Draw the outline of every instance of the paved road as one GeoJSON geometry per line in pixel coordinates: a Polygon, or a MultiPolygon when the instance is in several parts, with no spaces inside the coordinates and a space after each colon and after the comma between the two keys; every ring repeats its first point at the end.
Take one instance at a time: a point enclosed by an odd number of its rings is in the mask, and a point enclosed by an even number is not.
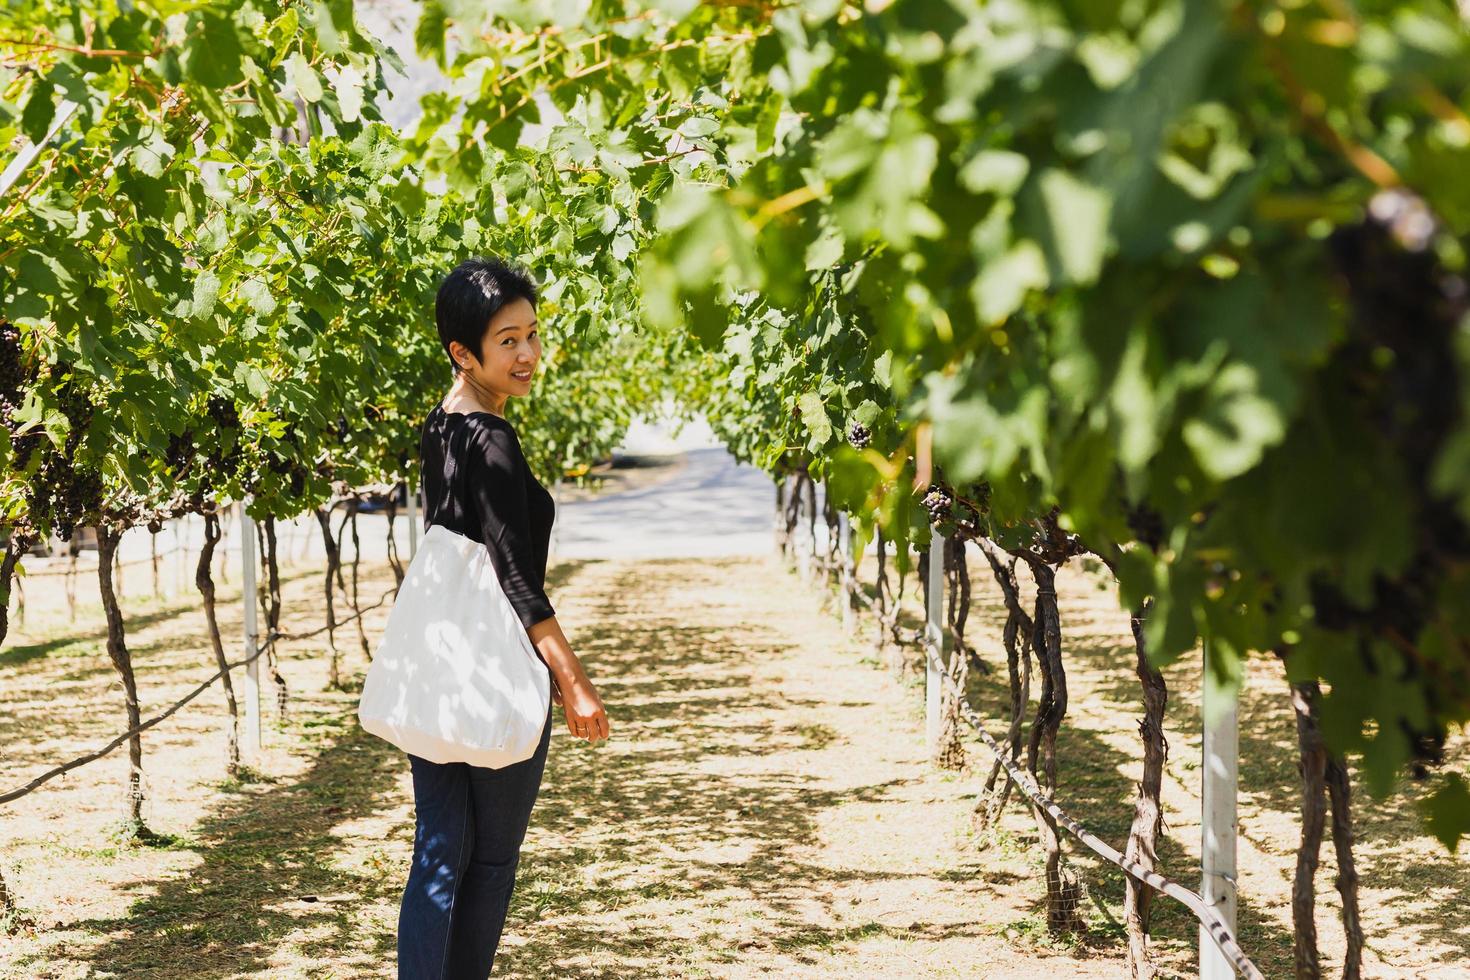
{"type": "Polygon", "coordinates": [[[639,456],[677,454],[678,465],[668,467],[668,475],[640,489],[560,504],[554,532],[552,559],[624,557],[650,558],[720,556],[766,553],[773,548],[774,483],[756,467],[738,462],[710,436],[706,426],[687,425],[677,440],[669,437],[665,426],[641,424],[631,429],[620,450],[639,456]]]}

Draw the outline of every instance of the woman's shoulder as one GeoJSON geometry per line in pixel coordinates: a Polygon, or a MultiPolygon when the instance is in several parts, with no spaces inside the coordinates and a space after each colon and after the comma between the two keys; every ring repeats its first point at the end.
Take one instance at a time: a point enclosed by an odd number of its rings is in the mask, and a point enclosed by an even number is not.
{"type": "Polygon", "coordinates": [[[480,431],[506,433],[512,436],[516,435],[514,425],[507,419],[489,412],[481,411],[464,413],[464,423],[480,431]]]}
{"type": "Polygon", "coordinates": [[[465,413],[463,424],[469,428],[469,444],[478,449],[478,455],[489,460],[519,462],[524,460],[519,439],[513,424],[504,418],[488,412],[465,413]]]}
{"type": "Polygon", "coordinates": [[[425,426],[437,422],[444,425],[461,424],[475,430],[493,430],[497,429],[514,434],[514,426],[505,418],[490,412],[481,410],[461,411],[449,412],[440,403],[432,408],[425,420],[425,426]]]}

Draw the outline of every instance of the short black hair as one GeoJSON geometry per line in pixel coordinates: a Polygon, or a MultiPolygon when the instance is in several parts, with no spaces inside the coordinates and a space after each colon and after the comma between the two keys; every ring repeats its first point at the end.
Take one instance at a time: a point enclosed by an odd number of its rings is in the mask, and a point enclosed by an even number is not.
{"type": "Polygon", "coordinates": [[[517,299],[524,298],[534,307],[537,301],[535,284],[528,271],[495,258],[477,256],[463,261],[449,273],[441,284],[436,297],[436,318],[438,333],[455,375],[460,371],[450,349],[450,343],[457,340],[480,358],[483,339],[491,320],[500,309],[517,299]]]}

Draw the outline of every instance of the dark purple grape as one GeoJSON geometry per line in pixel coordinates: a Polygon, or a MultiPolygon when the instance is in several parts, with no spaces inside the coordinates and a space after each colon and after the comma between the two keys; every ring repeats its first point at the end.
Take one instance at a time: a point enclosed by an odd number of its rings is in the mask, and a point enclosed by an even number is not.
{"type": "Polygon", "coordinates": [[[207,403],[207,413],[218,428],[236,428],[239,424],[239,418],[237,409],[233,401],[219,396],[210,396],[207,403]]]}
{"type": "Polygon", "coordinates": [[[1126,519],[1130,529],[1138,541],[1156,552],[1161,546],[1165,532],[1165,528],[1162,516],[1145,503],[1141,502],[1127,510],[1126,519]]]}
{"type": "Polygon", "coordinates": [[[948,486],[942,483],[933,483],[926,491],[921,502],[928,512],[930,525],[937,525],[948,516],[954,500],[952,492],[948,486]]]}
{"type": "Polygon", "coordinates": [[[0,321],[0,398],[12,406],[17,405],[21,400],[21,392],[26,380],[19,330],[15,325],[7,321],[0,321]]]}

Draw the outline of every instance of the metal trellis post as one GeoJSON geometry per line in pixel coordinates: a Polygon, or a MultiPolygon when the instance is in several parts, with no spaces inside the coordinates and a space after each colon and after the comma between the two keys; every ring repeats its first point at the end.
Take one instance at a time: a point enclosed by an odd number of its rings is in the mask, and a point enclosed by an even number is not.
{"type": "MultiPolygon", "coordinates": [[[[258,643],[255,534],[253,522],[246,509],[251,496],[247,496],[238,503],[240,519],[240,551],[242,566],[242,596],[244,619],[244,652],[247,657],[253,655],[258,643]]],[[[258,757],[262,745],[259,667],[259,659],[255,658],[247,664],[243,690],[245,711],[244,744],[258,757]]]]}
{"type": "Polygon", "coordinates": [[[942,677],[936,665],[936,660],[942,661],[944,652],[943,612],[944,559],[943,536],[931,527],[931,538],[927,561],[928,591],[925,648],[934,651],[935,657],[926,656],[926,700],[927,748],[931,759],[937,748],[941,725],[940,702],[942,677]]]}
{"type": "MultiPolygon", "coordinates": [[[[1212,676],[1207,648],[1204,655],[1203,704],[1202,881],[1201,897],[1206,905],[1215,909],[1234,934],[1236,927],[1237,756],[1238,752],[1237,700],[1235,691],[1223,692],[1212,676]]],[[[1237,974],[1202,924],[1199,934],[1200,966],[1200,980],[1232,980],[1237,974]]]]}

